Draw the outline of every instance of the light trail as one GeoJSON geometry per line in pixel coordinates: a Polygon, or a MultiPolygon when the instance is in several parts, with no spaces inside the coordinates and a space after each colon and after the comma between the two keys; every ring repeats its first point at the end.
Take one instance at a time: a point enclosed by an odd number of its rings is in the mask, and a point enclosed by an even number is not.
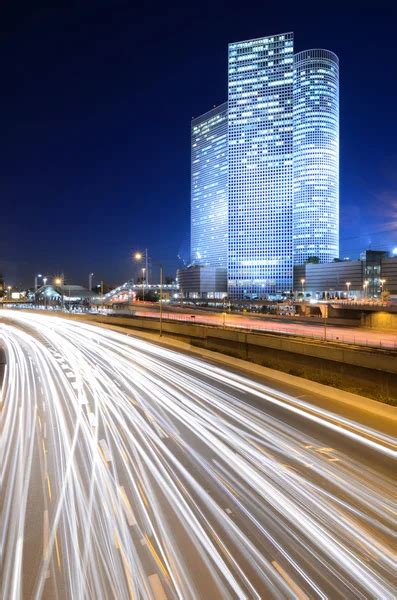
{"type": "Polygon", "coordinates": [[[56,317],[9,311],[0,322],[0,343],[7,357],[1,396],[1,552],[3,568],[0,597],[15,600],[26,598],[208,599],[233,598],[395,598],[395,555],[393,551],[395,509],[390,462],[395,455],[396,439],[314,405],[208,363],[111,330],[56,317]]]}

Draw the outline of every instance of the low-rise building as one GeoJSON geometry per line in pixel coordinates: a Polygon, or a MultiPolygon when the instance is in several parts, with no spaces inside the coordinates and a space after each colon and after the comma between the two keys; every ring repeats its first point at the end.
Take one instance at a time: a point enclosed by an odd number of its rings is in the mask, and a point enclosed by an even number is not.
{"type": "Polygon", "coordinates": [[[320,264],[308,263],[294,267],[294,289],[296,293],[301,295],[322,298],[367,297],[380,297],[383,291],[387,291],[392,295],[397,294],[397,256],[390,256],[384,251],[367,250],[362,252],[359,260],[343,260],[320,264]]]}
{"type": "Polygon", "coordinates": [[[177,275],[179,287],[179,292],[181,297],[187,299],[224,299],[227,295],[227,269],[220,267],[213,267],[205,265],[193,264],[177,271],[177,275]]]}

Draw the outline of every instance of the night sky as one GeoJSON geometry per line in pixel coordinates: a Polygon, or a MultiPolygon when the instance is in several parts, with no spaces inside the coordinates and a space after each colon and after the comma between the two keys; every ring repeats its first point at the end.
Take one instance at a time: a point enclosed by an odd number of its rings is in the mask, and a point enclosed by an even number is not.
{"type": "Polygon", "coordinates": [[[137,273],[130,258],[132,250],[148,247],[153,261],[163,261],[167,275],[189,257],[190,168],[190,120],[227,99],[227,43],[294,30],[296,51],[319,46],[335,51],[339,56],[341,75],[341,256],[356,257],[364,247],[388,249],[397,246],[397,52],[396,31],[397,11],[392,2],[371,3],[373,10],[346,8],[350,3],[276,2],[133,2],[110,0],[56,2],[1,2],[0,15],[1,132],[0,157],[0,271],[5,274],[6,283],[32,285],[35,272],[63,272],[69,282],[86,284],[89,271],[110,283],[120,283],[137,273]]]}

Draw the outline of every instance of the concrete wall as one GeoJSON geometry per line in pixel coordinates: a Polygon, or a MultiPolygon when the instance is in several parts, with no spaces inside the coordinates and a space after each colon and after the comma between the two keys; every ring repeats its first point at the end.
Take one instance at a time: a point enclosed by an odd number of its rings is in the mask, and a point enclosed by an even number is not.
{"type": "MultiPolygon", "coordinates": [[[[341,344],[307,341],[280,335],[243,332],[238,330],[224,329],[189,323],[166,322],[162,323],[164,334],[171,337],[184,339],[193,345],[217,351],[272,368],[369,397],[397,404],[397,357],[395,353],[373,349],[357,349],[348,347],[341,344]]],[[[89,316],[89,319],[120,326],[155,332],[159,332],[159,321],[155,319],[104,317],[89,316]]]]}
{"type": "MultiPolygon", "coordinates": [[[[397,353],[374,349],[358,349],[330,342],[306,340],[275,334],[250,333],[239,330],[224,329],[191,323],[163,321],[163,332],[166,336],[183,339],[193,345],[217,351],[258,364],[316,381],[365,396],[393,404],[397,404],[397,353]]],[[[159,319],[105,316],[80,314],[68,316],[73,319],[96,322],[146,331],[159,332],[159,319]]]]}
{"type": "Polygon", "coordinates": [[[385,312],[379,311],[381,312],[362,313],[361,318],[361,325],[365,327],[388,331],[397,331],[397,313],[391,313],[385,312]]]}

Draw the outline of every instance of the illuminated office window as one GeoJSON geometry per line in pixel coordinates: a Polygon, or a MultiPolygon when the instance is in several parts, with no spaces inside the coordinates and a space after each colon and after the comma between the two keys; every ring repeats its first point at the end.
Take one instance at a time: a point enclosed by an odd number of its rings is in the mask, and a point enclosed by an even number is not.
{"type": "Polygon", "coordinates": [[[228,156],[227,133],[227,102],[192,121],[191,140],[191,263],[227,268],[228,208],[228,156]]]}
{"type": "Polygon", "coordinates": [[[295,55],[294,68],[293,113],[293,244],[294,264],[302,264],[311,256],[318,256],[321,262],[329,262],[339,255],[339,68],[337,55],[327,50],[315,49],[301,52],[295,55]]]}
{"type": "Polygon", "coordinates": [[[293,111],[293,33],[285,34],[229,44],[229,71],[228,94],[229,112],[228,125],[229,161],[229,232],[228,255],[228,281],[229,293],[232,298],[257,297],[276,294],[292,288],[292,154],[293,134],[292,127],[293,111]]]}

